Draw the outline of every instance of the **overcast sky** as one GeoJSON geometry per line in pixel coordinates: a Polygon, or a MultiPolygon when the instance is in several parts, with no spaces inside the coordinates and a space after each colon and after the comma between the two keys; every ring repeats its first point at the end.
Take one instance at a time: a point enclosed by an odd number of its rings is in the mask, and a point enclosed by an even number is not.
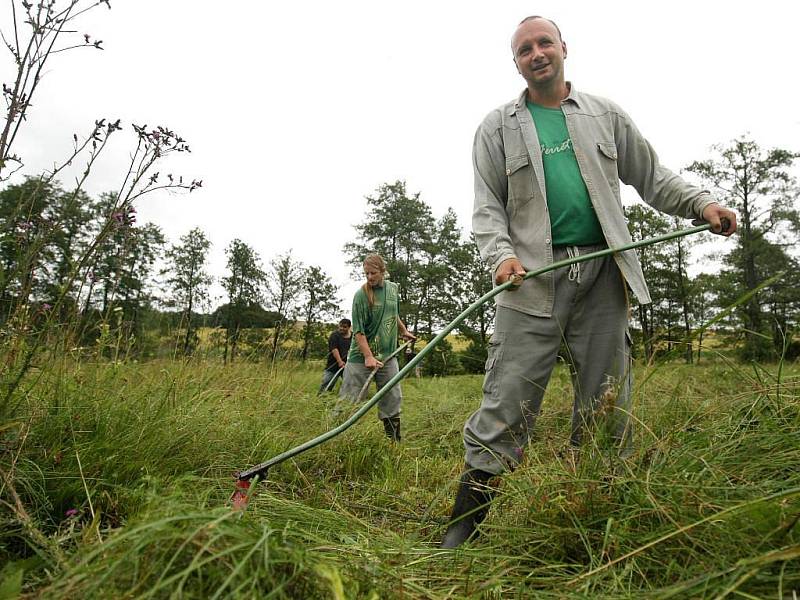
{"type": "MultiPolygon", "coordinates": [[[[290,249],[303,263],[321,266],[342,288],[343,306],[348,306],[354,289],[341,249],[365,214],[366,199],[381,183],[402,179],[430,205],[438,218],[451,206],[467,232],[472,204],[471,142],[477,125],[490,110],[516,96],[525,85],[512,64],[509,43],[517,23],[528,14],[541,14],[558,22],[569,51],[565,73],[578,89],[612,98],[629,113],[667,166],[675,170],[709,155],[709,146],[748,134],[761,144],[800,151],[798,3],[785,1],[563,2],[480,1],[224,2],[205,0],[111,0],[112,11],[100,6],[78,24],[79,31],[103,40],[104,51],[67,52],[52,59],[17,151],[26,159],[26,172],[35,173],[67,154],[73,132],[86,132],[97,117],[121,118],[124,123],[166,125],[188,140],[193,152],[160,169],[204,180],[203,188],[189,195],[150,195],[138,203],[139,221],[159,224],[172,243],[195,226],[203,229],[212,241],[211,272],[224,275],[224,249],[236,236],[257,249],[264,262],[290,249]]],[[[135,137],[120,134],[88,184],[92,194],[119,188],[135,137]]],[[[0,15],[3,31],[11,24],[7,6],[0,15]]],[[[4,82],[9,79],[10,63],[3,62],[4,82]]]]}

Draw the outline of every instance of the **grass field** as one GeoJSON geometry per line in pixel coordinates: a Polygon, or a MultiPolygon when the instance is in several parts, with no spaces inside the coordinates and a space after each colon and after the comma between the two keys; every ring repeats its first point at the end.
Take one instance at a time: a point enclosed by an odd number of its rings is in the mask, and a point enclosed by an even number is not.
{"type": "Polygon", "coordinates": [[[16,411],[1,425],[0,598],[453,598],[793,598],[800,590],[800,372],[788,365],[754,368],[723,362],[698,366],[672,364],[636,370],[636,452],[622,461],[599,440],[590,440],[576,456],[566,451],[572,389],[565,368],[556,370],[522,468],[505,477],[479,540],[461,552],[437,549],[462,465],[461,427],[480,401],[480,376],[404,381],[403,443],[388,443],[374,411],[338,438],[275,468],[254,493],[246,513],[233,512],[227,504],[237,472],[334,427],[334,396],[316,397],[321,366],[161,362],[110,364],[77,363],[67,359],[40,365],[31,373],[16,411]]]}

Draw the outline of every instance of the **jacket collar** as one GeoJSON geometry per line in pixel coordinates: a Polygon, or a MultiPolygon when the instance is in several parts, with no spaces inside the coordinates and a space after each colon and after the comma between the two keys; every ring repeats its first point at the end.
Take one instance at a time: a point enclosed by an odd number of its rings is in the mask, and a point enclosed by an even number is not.
{"type": "MultiPolygon", "coordinates": [[[[526,107],[528,89],[525,87],[514,102],[508,105],[508,115],[510,116],[516,113],[516,111],[526,107]]],[[[569,102],[573,103],[580,108],[580,104],[579,100],[580,94],[572,83],[568,81],[567,84],[570,90],[568,95],[563,102],[569,102]]]]}

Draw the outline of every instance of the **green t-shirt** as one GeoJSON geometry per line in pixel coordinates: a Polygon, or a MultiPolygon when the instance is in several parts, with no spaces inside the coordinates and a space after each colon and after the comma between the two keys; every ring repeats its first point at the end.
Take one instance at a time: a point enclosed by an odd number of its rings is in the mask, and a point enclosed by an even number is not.
{"type": "Polygon", "coordinates": [[[588,245],[602,243],[605,239],[599,222],[592,206],[585,183],[580,172],[562,110],[550,108],[527,102],[528,108],[535,123],[541,149],[544,169],[548,211],[550,216],[553,245],[588,245]]]}
{"type": "Polygon", "coordinates": [[[399,285],[384,279],[384,286],[373,288],[374,296],[374,305],[370,308],[366,294],[361,287],[354,296],[352,308],[352,339],[348,356],[347,362],[364,363],[364,357],[358,346],[356,339],[356,333],[363,333],[366,337],[373,355],[380,361],[396,350],[398,337],[397,330],[397,320],[399,313],[399,285]]]}

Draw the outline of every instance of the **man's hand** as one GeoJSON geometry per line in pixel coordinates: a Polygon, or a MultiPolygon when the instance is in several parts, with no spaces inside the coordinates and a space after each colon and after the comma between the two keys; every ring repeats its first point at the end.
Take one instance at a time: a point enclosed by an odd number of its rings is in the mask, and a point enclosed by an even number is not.
{"type": "Polygon", "coordinates": [[[344,368],[345,364],[346,364],[345,361],[339,360],[337,364],[338,364],[339,368],[344,368]]]}
{"type": "Polygon", "coordinates": [[[365,357],[365,365],[368,369],[372,369],[379,368],[383,367],[383,362],[379,361],[373,356],[368,356],[370,357],[365,357]]]}
{"type": "Polygon", "coordinates": [[[495,284],[502,285],[511,279],[513,283],[509,290],[513,290],[519,287],[522,282],[522,277],[527,272],[517,258],[509,258],[500,263],[495,272],[495,284]]]}
{"type": "Polygon", "coordinates": [[[733,234],[737,230],[736,218],[736,214],[732,211],[716,203],[712,203],[705,207],[702,216],[703,220],[711,225],[711,231],[716,234],[723,235],[727,237],[733,234]]]}

